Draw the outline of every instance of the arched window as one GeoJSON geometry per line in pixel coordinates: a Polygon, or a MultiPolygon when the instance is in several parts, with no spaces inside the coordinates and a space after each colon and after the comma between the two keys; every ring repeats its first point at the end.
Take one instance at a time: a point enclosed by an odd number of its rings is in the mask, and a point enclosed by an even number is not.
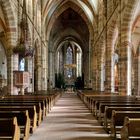
{"type": "Polygon", "coordinates": [[[25,59],[23,57],[20,61],[19,66],[19,71],[24,71],[25,69],[25,59]]]}
{"type": "Polygon", "coordinates": [[[69,47],[67,48],[66,57],[66,64],[72,64],[72,51],[71,47],[69,47]]]}
{"type": "MultiPolygon", "coordinates": [[[[72,49],[70,46],[67,48],[66,55],[66,64],[68,65],[72,64],[73,58],[72,59],[73,54],[72,49]]],[[[69,78],[72,77],[72,69],[73,68],[69,67],[68,66],[66,74],[68,78],[69,76],[69,78]]]]}

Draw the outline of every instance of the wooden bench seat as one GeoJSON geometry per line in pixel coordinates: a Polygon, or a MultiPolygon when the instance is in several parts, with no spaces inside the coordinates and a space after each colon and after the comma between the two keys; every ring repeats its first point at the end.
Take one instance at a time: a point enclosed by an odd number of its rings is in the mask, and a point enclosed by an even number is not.
{"type": "Polygon", "coordinates": [[[29,138],[30,130],[30,121],[28,111],[27,110],[25,111],[0,111],[0,118],[11,118],[16,117],[17,118],[17,122],[20,129],[20,135],[21,133],[20,137],[21,139],[26,140],[29,138]]]}
{"type": "Polygon", "coordinates": [[[118,138],[116,137],[117,135],[115,134],[120,134],[120,131],[124,123],[124,119],[126,116],[132,118],[140,118],[140,111],[117,111],[113,110],[112,113],[111,121],[110,125],[111,135],[112,138],[118,138]]]}
{"type": "Polygon", "coordinates": [[[29,104],[38,105],[38,103],[40,103],[40,107],[38,106],[40,108],[41,108],[43,114],[41,115],[46,116],[46,112],[47,108],[45,104],[45,101],[43,100],[29,100],[15,99],[17,98],[13,99],[0,100],[0,103],[15,103],[19,104],[17,103],[24,104],[29,104]]]}
{"type": "Polygon", "coordinates": [[[94,109],[99,107],[100,102],[118,102],[116,101],[124,102],[122,101],[133,102],[131,101],[135,102],[137,100],[136,97],[132,96],[126,96],[122,95],[124,96],[120,95],[107,95],[105,96],[101,95],[103,96],[99,96],[91,97],[93,96],[89,97],[91,96],[87,97],[87,101],[88,100],[86,103],[88,107],[91,111],[92,112],[94,113],[94,109]]]}
{"type": "MultiPolygon", "coordinates": [[[[121,98],[117,97],[116,98],[103,100],[99,100],[95,101],[95,108],[98,109],[99,109],[99,107],[101,103],[119,103],[124,102],[131,103],[135,103],[138,101],[132,98],[128,99],[130,98],[123,97],[123,100],[121,96],[121,98]]],[[[140,103],[140,102],[139,101],[139,103],[140,103]]]]}
{"type": "Polygon", "coordinates": [[[37,125],[41,125],[40,124],[42,120],[42,115],[41,104],[39,103],[28,103],[24,102],[26,103],[22,102],[21,103],[19,102],[15,103],[17,102],[0,102],[0,106],[22,106],[26,107],[27,106],[35,106],[37,115],[37,125]]]}
{"type": "Polygon", "coordinates": [[[34,106],[0,106],[0,111],[24,111],[28,110],[30,121],[30,132],[32,132],[36,129],[37,125],[37,118],[36,107],[34,106]]]}
{"type": "Polygon", "coordinates": [[[102,97],[101,99],[101,97],[95,100],[94,98],[94,109],[97,109],[98,111],[100,104],[100,103],[111,102],[111,103],[115,102],[113,103],[122,102],[133,102],[134,103],[138,100],[133,96],[105,96],[104,98],[102,97]]]}
{"type": "Polygon", "coordinates": [[[45,110],[45,115],[48,113],[52,105],[51,101],[52,102],[53,102],[53,98],[55,98],[55,96],[53,95],[43,95],[45,96],[41,95],[36,96],[38,95],[23,95],[25,96],[21,95],[23,96],[19,95],[14,96],[16,95],[9,95],[11,96],[6,96],[3,98],[1,99],[7,101],[11,100],[16,101],[14,100],[19,101],[28,102],[26,101],[30,102],[45,102],[43,104],[41,103],[41,108],[44,108],[45,106],[46,112],[45,110]]]}
{"type": "Polygon", "coordinates": [[[40,92],[36,94],[34,93],[31,94],[33,95],[13,95],[3,96],[5,97],[1,96],[0,97],[0,98],[5,100],[8,99],[27,100],[31,101],[32,100],[39,101],[43,101],[45,102],[45,106],[46,106],[48,113],[49,111],[55,102],[61,95],[61,91],[55,91],[57,90],[48,92],[46,93],[48,94],[44,93],[46,94],[41,94],[40,92]]]}
{"type": "Polygon", "coordinates": [[[120,107],[118,106],[113,107],[115,106],[106,106],[105,109],[103,120],[102,121],[105,129],[108,133],[110,130],[110,125],[112,113],[113,110],[118,111],[140,111],[140,105],[138,108],[137,106],[135,107],[129,106],[131,107],[123,106],[120,107]]]}
{"type": "Polygon", "coordinates": [[[121,140],[138,139],[139,140],[140,138],[140,118],[133,118],[125,117],[124,122],[124,124],[121,130],[121,140]]]}
{"type": "Polygon", "coordinates": [[[17,122],[17,118],[15,117],[11,118],[0,118],[0,139],[3,140],[20,140],[20,129],[17,122]]]}
{"type": "Polygon", "coordinates": [[[108,102],[110,103],[101,103],[99,108],[100,109],[96,111],[97,113],[96,112],[97,118],[98,116],[100,121],[102,117],[103,118],[104,117],[105,107],[107,106],[112,107],[110,106],[115,107],[123,107],[121,106],[130,107],[139,107],[140,105],[140,103],[136,104],[137,103],[133,103],[129,102],[131,103],[127,102],[123,102],[113,103],[108,102]]]}
{"type": "Polygon", "coordinates": [[[113,105],[118,104],[118,105],[121,104],[119,105],[123,104],[121,105],[125,104],[127,105],[131,104],[129,105],[134,104],[139,104],[140,106],[140,102],[133,101],[121,100],[123,101],[119,100],[115,100],[117,101],[104,101],[100,102],[96,107],[95,105],[94,114],[97,118],[103,113],[104,113],[105,107],[105,106],[113,104],[111,105],[115,104],[113,105]]]}

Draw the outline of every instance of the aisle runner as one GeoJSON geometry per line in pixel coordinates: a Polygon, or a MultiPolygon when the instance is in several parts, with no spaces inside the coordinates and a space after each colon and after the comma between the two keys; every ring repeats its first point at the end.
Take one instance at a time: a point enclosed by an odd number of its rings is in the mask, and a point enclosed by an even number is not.
{"type": "Polygon", "coordinates": [[[41,124],[36,130],[30,138],[29,140],[110,140],[109,136],[103,129],[99,124],[97,121],[88,110],[83,103],[77,96],[76,94],[69,93],[65,93],[57,102],[55,106],[54,106],[52,110],[44,120],[41,124]]]}

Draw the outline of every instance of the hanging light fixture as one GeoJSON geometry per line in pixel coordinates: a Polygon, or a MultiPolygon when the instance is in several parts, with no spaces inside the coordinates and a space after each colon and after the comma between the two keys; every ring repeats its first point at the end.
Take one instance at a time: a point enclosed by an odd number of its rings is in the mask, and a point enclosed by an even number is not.
{"type": "MultiPolygon", "coordinates": [[[[18,54],[19,54],[19,57],[23,57],[22,58],[30,56],[32,57],[34,53],[34,49],[33,47],[29,45],[28,38],[28,23],[27,19],[26,6],[26,0],[23,0],[22,16],[20,23],[18,24],[18,28],[21,30],[18,30],[18,35],[20,31],[19,41],[16,47],[13,48],[13,53],[18,54]]],[[[19,0],[18,1],[18,14],[19,16],[20,10],[19,12],[20,3],[19,5],[19,0]]],[[[19,17],[18,16],[18,21],[19,21],[19,17]]]]}

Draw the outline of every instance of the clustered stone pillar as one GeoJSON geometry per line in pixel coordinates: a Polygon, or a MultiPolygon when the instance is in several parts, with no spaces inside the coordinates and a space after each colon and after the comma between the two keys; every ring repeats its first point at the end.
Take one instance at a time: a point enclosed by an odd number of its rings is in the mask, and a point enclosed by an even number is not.
{"type": "Polygon", "coordinates": [[[7,90],[7,94],[13,95],[14,94],[13,87],[13,60],[12,49],[12,45],[11,48],[10,47],[7,51],[7,83],[8,85],[7,90]]]}
{"type": "Polygon", "coordinates": [[[132,77],[133,75],[132,80],[133,78],[132,83],[132,93],[133,95],[137,95],[138,93],[139,85],[138,87],[139,83],[138,82],[140,81],[137,79],[140,79],[139,75],[140,77],[140,72],[137,70],[140,70],[139,68],[139,64],[137,63],[139,63],[139,59],[138,55],[136,55],[133,60],[133,67],[134,75],[133,73],[132,77]]]}
{"type": "Polygon", "coordinates": [[[36,62],[35,67],[36,65],[36,87],[37,85],[36,89],[37,91],[41,91],[41,74],[42,76],[41,71],[41,48],[42,47],[38,46],[37,51],[37,53],[35,57],[36,57],[36,62]]]}
{"type": "Polygon", "coordinates": [[[118,63],[119,75],[119,92],[122,94],[126,94],[127,92],[127,96],[128,95],[132,94],[130,93],[131,91],[131,83],[130,85],[131,81],[131,60],[130,62],[131,57],[130,54],[131,56],[130,51],[131,51],[130,48],[131,46],[128,45],[130,44],[129,41],[125,41],[120,45],[119,50],[119,59],[118,63]]]}
{"type": "Polygon", "coordinates": [[[54,51],[50,50],[49,55],[49,60],[50,58],[49,62],[50,60],[49,64],[50,62],[49,67],[49,74],[50,80],[49,78],[50,84],[50,88],[54,87],[55,85],[55,81],[54,77],[55,79],[54,68],[55,64],[53,63],[55,62],[54,59],[54,51]]]}
{"type": "Polygon", "coordinates": [[[27,70],[29,73],[29,81],[28,92],[33,92],[34,91],[33,88],[34,72],[34,68],[33,59],[34,58],[30,57],[28,58],[27,59],[27,70]]]}
{"type": "Polygon", "coordinates": [[[41,85],[42,91],[48,90],[47,89],[47,78],[46,74],[47,76],[46,67],[46,47],[43,46],[42,49],[42,72],[40,73],[42,73],[41,77],[42,75],[41,79],[42,79],[41,85]]]}

